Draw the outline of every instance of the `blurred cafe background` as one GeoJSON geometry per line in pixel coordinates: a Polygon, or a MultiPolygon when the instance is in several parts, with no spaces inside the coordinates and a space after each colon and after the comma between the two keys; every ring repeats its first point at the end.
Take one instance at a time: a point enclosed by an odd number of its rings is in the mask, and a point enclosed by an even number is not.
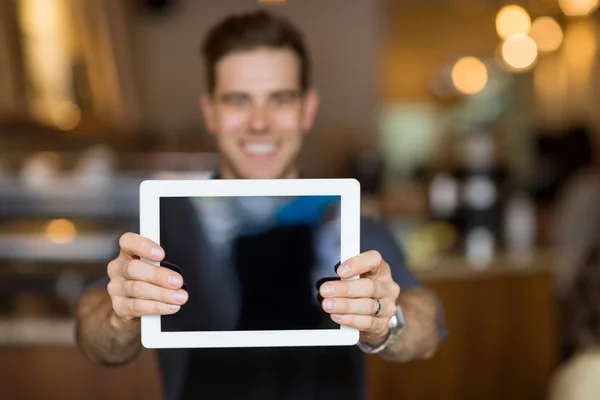
{"type": "Polygon", "coordinates": [[[362,182],[362,211],[385,222],[403,246],[413,271],[443,299],[450,335],[433,359],[399,366],[368,357],[369,399],[579,399],[568,394],[571,387],[588,388],[600,361],[594,351],[600,322],[600,286],[594,286],[594,268],[600,272],[600,260],[590,255],[600,243],[600,179],[596,167],[600,147],[599,0],[269,0],[0,0],[0,399],[159,399],[161,395],[153,353],[146,350],[134,364],[114,369],[90,364],[78,353],[73,340],[73,309],[84,287],[104,274],[119,235],[138,221],[138,183],[147,178],[205,178],[219,161],[214,144],[204,130],[196,99],[203,88],[199,43],[209,26],[228,13],[266,6],[293,19],[305,32],[314,62],[315,83],[323,99],[315,130],[308,136],[302,163],[308,174],[323,177],[356,177],[362,182]]]}

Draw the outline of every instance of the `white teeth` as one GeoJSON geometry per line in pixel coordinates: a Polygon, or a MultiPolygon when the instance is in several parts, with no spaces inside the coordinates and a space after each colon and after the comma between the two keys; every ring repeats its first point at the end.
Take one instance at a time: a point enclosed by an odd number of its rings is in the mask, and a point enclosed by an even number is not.
{"type": "Polygon", "coordinates": [[[253,144],[245,144],[244,149],[246,152],[252,155],[265,155],[276,151],[276,145],[273,143],[255,143],[253,144]]]}

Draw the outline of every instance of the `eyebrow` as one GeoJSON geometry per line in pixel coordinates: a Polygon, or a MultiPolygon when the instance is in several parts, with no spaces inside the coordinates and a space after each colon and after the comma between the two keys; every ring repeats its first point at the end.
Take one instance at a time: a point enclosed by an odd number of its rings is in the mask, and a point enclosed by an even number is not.
{"type": "MultiPolygon", "coordinates": [[[[302,92],[298,89],[284,89],[278,90],[269,93],[269,97],[280,96],[285,95],[283,96],[300,97],[302,92]]],[[[249,98],[251,97],[249,93],[245,92],[237,91],[230,92],[226,92],[218,96],[218,99],[222,101],[226,101],[236,97],[249,98]]]]}
{"type": "Polygon", "coordinates": [[[249,98],[249,94],[244,92],[227,92],[218,96],[218,100],[224,101],[232,99],[238,97],[249,98]]]}
{"type": "Polygon", "coordinates": [[[279,90],[274,92],[270,94],[270,96],[279,95],[296,96],[300,96],[301,92],[300,90],[292,89],[285,89],[283,90],[279,90]]]}

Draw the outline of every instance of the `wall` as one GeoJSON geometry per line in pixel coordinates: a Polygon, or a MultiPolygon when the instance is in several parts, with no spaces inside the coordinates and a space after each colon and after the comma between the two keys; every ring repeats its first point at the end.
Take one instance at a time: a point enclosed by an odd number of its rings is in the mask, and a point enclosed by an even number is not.
{"type": "Polygon", "coordinates": [[[380,85],[384,100],[421,100],[431,98],[430,83],[435,72],[444,65],[452,62],[462,55],[474,55],[480,57],[493,56],[493,52],[499,41],[495,31],[495,20],[496,8],[480,4],[462,8],[443,5],[423,4],[419,6],[409,6],[401,1],[393,1],[388,5],[386,14],[390,22],[385,36],[380,85]]]}
{"type": "Polygon", "coordinates": [[[16,13],[16,4],[10,2],[0,1],[0,118],[11,117],[23,118],[26,111],[23,94],[24,88],[19,71],[20,63],[18,57],[18,41],[15,36],[18,29],[14,22],[16,13]]]}

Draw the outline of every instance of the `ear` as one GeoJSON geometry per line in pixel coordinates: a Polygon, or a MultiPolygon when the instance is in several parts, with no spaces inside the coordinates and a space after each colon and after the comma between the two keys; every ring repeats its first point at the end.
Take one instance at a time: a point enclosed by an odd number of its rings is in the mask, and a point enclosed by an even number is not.
{"type": "Polygon", "coordinates": [[[304,98],[303,110],[302,121],[302,129],[305,133],[309,131],[313,128],[316,117],[318,110],[320,101],[319,96],[316,90],[311,88],[305,93],[304,98]]]}
{"type": "Polygon", "coordinates": [[[209,133],[214,135],[217,130],[216,113],[214,105],[212,96],[208,93],[203,93],[199,99],[199,105],[203,116],[205,128],[209,133]]]}

